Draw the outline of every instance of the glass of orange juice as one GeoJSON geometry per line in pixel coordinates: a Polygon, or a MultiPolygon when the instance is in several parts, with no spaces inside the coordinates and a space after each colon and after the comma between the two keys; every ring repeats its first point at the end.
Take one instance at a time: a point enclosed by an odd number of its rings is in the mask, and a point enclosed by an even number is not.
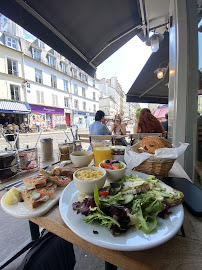
{"type": "Polygon", "coordinates": [[[95,166],[97,166],[98,167],[100,162],[107,159],[111,159],[111,142],[109,142],[101,140],[94,140],[91,142],[92,146],[92,150],[93,150],[95,166]]]}

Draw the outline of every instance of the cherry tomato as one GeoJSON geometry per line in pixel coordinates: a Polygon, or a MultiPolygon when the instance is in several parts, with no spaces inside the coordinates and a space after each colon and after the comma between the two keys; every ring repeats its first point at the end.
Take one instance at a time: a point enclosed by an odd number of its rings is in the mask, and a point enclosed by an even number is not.
{"type": "Polygon", "coordinates": [[[100,191],[99,193],[101,197],[107,197],[109,194],[109,192],[107,191],[100,191]]]}

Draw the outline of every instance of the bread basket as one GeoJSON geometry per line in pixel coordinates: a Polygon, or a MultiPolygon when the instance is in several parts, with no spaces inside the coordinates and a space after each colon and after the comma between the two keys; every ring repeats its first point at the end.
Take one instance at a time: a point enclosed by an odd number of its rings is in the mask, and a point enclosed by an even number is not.
{"type": "MultiPolygon", "coordinates": [[[[156,176],[163,176],[167,175],[167,174],[172,167],[176,159],[164,158],[160,158],[153,156],[150,157],[142,163],[136,167],[135,166],[134,170],[147,174],[155,175],[156,176]]],[[[138,148],[140,147],[139,142],[137,143],[131,147],[131,151],[138,153],[139,153],[143,152],[138,148]]]]}

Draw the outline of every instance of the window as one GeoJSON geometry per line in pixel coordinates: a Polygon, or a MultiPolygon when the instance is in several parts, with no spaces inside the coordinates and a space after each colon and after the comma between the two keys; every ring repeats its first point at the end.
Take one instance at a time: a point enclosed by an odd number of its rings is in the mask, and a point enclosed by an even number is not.
{"type": "Polygon", "coordinates": [[[96,100],[96,96],[94,91],[93,94],[93,100],[96,100]]]}
{"type": "Polygon", "coordinates": [[[20,101],[20,91],[19,86],[11,85],[10,84],[11,99],[14,100],[20,101]]]}
{"type": "Polygon", "coordinates": [[[6,41],[7,45],[8,46],[14,49],[17,49],[17,40],[13,38],[9,37],[6,37],[6,41]]]}
{"type": "Polygon", "coordinates": [[[8,74],[16,76],[18,76],[18,74],[17,61],[11,60],[12,59],[7,59],[8,69],[8,74]]]}
{"type": "Polygon", "coordinates": [[[74,108],[77,109],[79,108],[78,100],[75,99],[74,102],[74,108]]]}
{"type": "Polygon", "coordinates": [[[95,87],[95,80],[93,80],[93,87],[95,87]]]}
{"type": "Polygon", "coordinates": [[[69,105],[69,98],[68,97],[64,97],[64,107],[67,107],[68,109],[69,105]]]}
{"type": "Polygon", "coordinates": [[[57,76],[51,75],[51,85],[53,88],[57,88],[56,77],[57,76]]]}
{"type": "Polygon", "coordinates": [[[86,97],[86,89],[82,87],[82,96],[85,97],[86,97]]]}
{"type": "Polygon", "coordinates": [[[93,111],[96,112],[96,105],[94,103],[93,107],[93,111]]]}
{"type": "Polygon", "coordinates": [[[41,61],[41,52],[38,50],[34,48],[32,48],[33,58],[38,61],[41,61]]]}
{"type": "Polygon", "coordinates": [[[77,70],[72,68],[72,76],[76,78],[77,78],[77,70]]]}
{"type": "Polygon", "coordinates": [[[55,59],[49,55],[49,65],[54,68],[55,68],[56,64],[55,66],[55,59]]]}
{"type": "Polygon", "coordinates": [[[86,102],[83,102],[83,109],[85,112],[86,108],[86,102]]]}
{"type": "Polygon", "coordinates": [[[54,94],[52,94],[52,105],[54,106],[58,106],[58,96],[54,94]]]}
{"type": "Polygon", "coordinates": [[[39,42],[39,47],[43,49],[45,48],[45,46],[44,42],[40,41],[39,42]]]}
{"type": "Polygon", "coordinates": [[[44,92],[42,91],[37,90],[36,93],[37,104],[44,104],[44,92]]]}
{"type": "Polygon", "coordinates": [[[74,85],[74,94],[77,95],[78,95],[78,87],[75,83],[74,85]]]}
{"type": "Polygon", "coordinates": [[[82,73],[80,73],[81,81],[85,82],[86,83],[87,83],[87,79],[86,75],[85,75],[82,73]]]}
{"type": "Polygon", "coordinates": [[[67,73],[67,65],[62,62],[61,63],[62,72],[64,73],[67,73]]]}
{"type": "Polygon", "coordinates": [[[66,80],[64,80],[64,91],[68,92],[68,81],[66,80]]]}
{"type": "Polygon", "coordinates": [[[42,83],[42,71],[35,69],[35,81],[39,83],[42,83]]]}

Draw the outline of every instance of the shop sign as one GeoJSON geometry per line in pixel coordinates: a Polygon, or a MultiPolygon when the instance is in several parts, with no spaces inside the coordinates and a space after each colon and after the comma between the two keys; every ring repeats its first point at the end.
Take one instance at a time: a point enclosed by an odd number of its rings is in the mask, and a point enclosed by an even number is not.
{"type": "Polygon", "coordinates": [[[64,109],[60,108],[49,107],[34,105],[30,105],[32,113],[45,113],[54,114],[58,114],[63,115],[64,113],[64,109]]]}

